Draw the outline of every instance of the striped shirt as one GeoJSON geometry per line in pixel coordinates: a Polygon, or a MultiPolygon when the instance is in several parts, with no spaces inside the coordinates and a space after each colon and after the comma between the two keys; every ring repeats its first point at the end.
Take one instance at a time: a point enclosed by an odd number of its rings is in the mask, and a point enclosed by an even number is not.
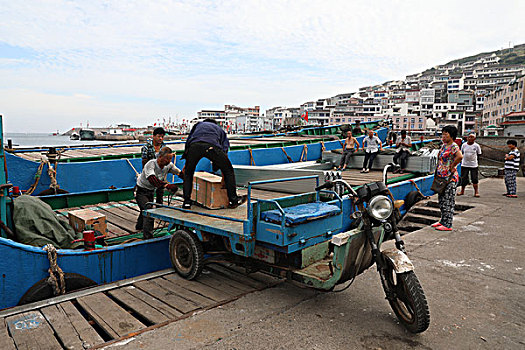
{"type": "Polygon", "coordinates": [[[515,149],[509,152],[508,155],[509,156],[515,155],[513,156],[515,157],[511,160],[506,160],[505,163],[504,168],[507,169],[512,169],[517,171],[519,170],[520,158],[520,153],[518,149],[516,147],[515,149]]]}

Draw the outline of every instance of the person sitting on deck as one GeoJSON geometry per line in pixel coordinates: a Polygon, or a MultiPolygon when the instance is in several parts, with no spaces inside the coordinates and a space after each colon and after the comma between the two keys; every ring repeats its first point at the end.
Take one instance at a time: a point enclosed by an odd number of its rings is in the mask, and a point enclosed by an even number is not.
{"type": "Polygon", "coordinates": [[[406,171],[407,159],[410,155],[411,141],[411,137],[407,135],[406,130],[401,130],[401,137],[397,140],[396,145],[397,149],[396,153],[393,158],[393,162],[396,164],[400,164],[401,168],[394,171],[394,173],[403,173],[406,171]]]}
{"type": "MultiPolygon", "coordinates": [[[[147,141],[145,145],[141,148],[142,163],[143,169],[146,163],[152,159],[156,159],[161,149],[167,145],[163,141],[166,131],[161,127],[156,127],[153,132],[153,138],[147,141]]],[[[161,204],[163,203],[164,188],[158,188],[156,191],[156,203],[161,204]]]]}
{"type": "Polygon", "coordinates": [[[368,173],[372,165],[375,158],[381,149],[383,152],[382,143],[378,137],[374,135],[374,131],[369,129],[368,133],[368,137],[363,138],[363,144],[362,146],[365,151],[365,155],[363,164],[363,168],[361,173],[368,173]]]}
{"type": "Polygon", "coordinates": [[[230,144],[225,131],[212,119],[207,119],[194,125],[186,141],[184,153],[181,158],[187,160],[183,170],[183,194],[184,200],[183,205],[183,209],[191,209],[191,197],[194,173],[197,165],[200,160],[205,157],[209,159],[213,164],[214,168],[220,169],[226,186],[229,202],[229,207],[234,208],[240,205],[246,201],[246,196],[238,196],[236,190],[236,184],[234,170],[232,165],[227,155],[230,144]]]}
{"type": "Polygon", "coordinates": [[[359,150],[359,144],[356,138],[352,136],[352,131],[350,130],[348,131],[347,132],[347,137],[344,142],[343,147],[343,152],[340,164],[338,170],[343,171],[345,170],[348,165],[349,162],[351,157],[354,153],[354,152],[359,150]]]}
{"type": "Polygon", "coordinates": [[[364,133],[363,132],[360,126],[361,121],[359,120],[358,119],[355,123],[355,126],[353,130],[353,136],[359,136],[364,133]]]}
{"type": "Polygon", "coordinates": [[[166,182],[167,174],[170,173],[180,176],[181,172],[171,161],[173,157],[172,151],[169,147],[163,147],[159,152],[156,159],[152,159],[146,163],[140,176],[138,177],[135,189],[135,198],[141,211],[136,224],[136,230],[142,229],[144,239],[153,238],[153,233],[154,219],[143,217],[142,213],[146,208],[146,203],[153,202],[155,189],[167,189],[175,193],[178,187],[174,184],[170,184],[166,182]]]}

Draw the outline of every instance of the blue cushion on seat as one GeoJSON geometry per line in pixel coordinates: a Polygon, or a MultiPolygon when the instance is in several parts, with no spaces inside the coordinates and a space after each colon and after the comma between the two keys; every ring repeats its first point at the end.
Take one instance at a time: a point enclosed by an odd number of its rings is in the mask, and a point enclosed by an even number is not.
{"type": "MultiPolygon", "coordinates": [[[[341,210],[338,206],[325,203],[326,202],[314,202],[288,207],[283,209],[285,213],[285,221],[287,226],[299,224],[311,220],[322,217],[339,214],[341,210]]],[[[277,209],[271,210],[262,212],[261,215],[262,220],[269,222],[278,223],[280,224],[282,220],[281,212],[277,209]]]]}

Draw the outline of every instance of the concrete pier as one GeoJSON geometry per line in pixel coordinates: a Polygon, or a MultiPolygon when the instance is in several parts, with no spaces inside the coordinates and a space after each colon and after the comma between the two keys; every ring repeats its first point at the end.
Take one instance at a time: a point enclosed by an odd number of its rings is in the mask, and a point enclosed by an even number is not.
{"type": "Polygon", "coordinates": [[[525,236],[525,178],[518,179],[518,199],[502,197],[505,190],[503,179],[485,179],[480,182],[480,198],[474,198],[472,188],[468,187],[465,196],[457,197],[457,203],[476,206],[454,217],[454,231],[440,232],[428,227],[404,236],[419,279],[426,293],[431,315],[431,325],[427,331],[418,335],[409,334],[399,325],[383,293],[377,272],[372,268],[357,278],[351,287],[341,293],[323,293],[288,283],[282,283],[273,288],[249,294],[233,302],[144,333],[111,345],[111,349],[123,348],[130,349],[197,349],[418,349],[523,349],[525,345],[525,236]]]}

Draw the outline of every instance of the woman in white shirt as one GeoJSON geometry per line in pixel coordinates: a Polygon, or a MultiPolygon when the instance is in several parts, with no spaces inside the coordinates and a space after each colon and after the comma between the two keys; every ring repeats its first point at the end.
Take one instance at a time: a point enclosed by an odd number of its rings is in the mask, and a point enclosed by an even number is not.
{"type": "Polygon", "coordinates": [[[365,151],[365,156],[363,166],[361,173],[368,173],[372,165],[375,158],[379,152],[383,150],[382,143],[378,137],[374,135],[374,131],[369,129],[368,133],[368,137],[363,138],[363,148],[365,151]]]}

